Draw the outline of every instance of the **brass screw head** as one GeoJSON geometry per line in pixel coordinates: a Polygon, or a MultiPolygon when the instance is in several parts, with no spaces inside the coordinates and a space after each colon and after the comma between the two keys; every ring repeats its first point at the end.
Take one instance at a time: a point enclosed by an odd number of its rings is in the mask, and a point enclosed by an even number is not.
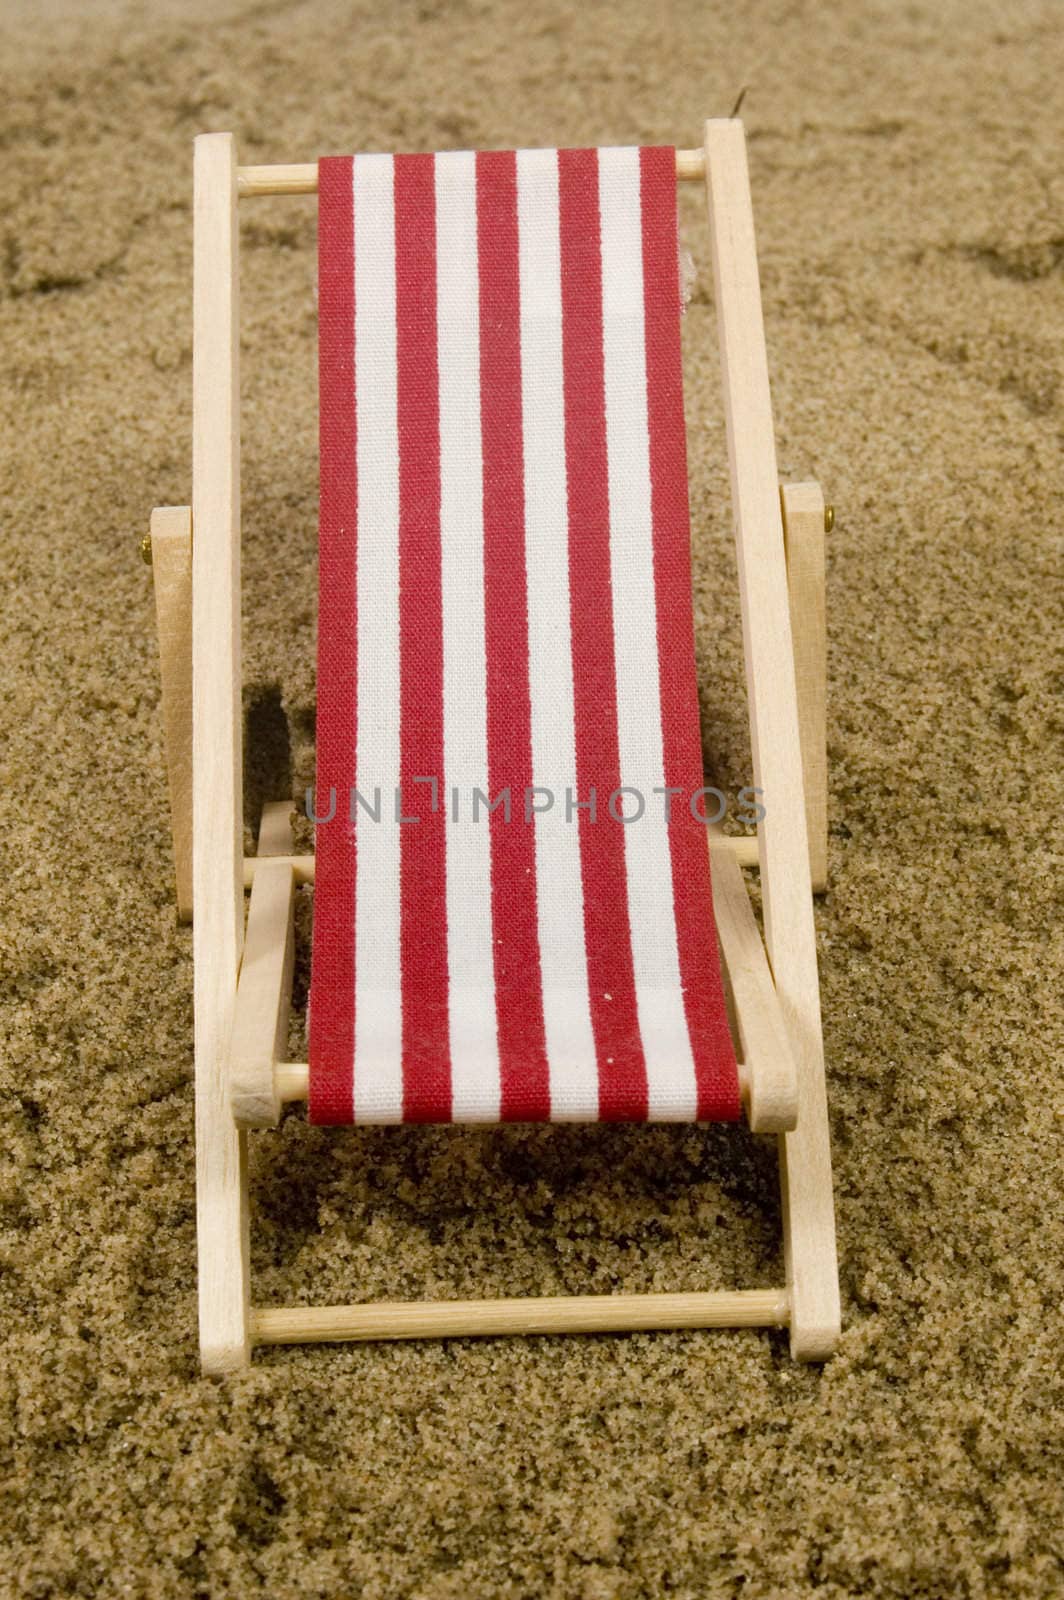
{"type": "Polygon", "coordinates": [[[835,524],[835,507],[831,504],[825,505],[824,516],[824,528],[826,533],[830,533],[833,529],[835,524]]]}
{"type": "Polygon", "coordinates": [[[143,536],[140,541],[139,547],[142,560],[149,565],[152,563],[152,542],[150,533],[143,536]]]}

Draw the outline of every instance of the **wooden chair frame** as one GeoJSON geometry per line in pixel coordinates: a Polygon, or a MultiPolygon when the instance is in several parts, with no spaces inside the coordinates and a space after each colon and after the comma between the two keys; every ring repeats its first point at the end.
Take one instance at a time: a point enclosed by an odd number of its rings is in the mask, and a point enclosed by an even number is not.
{"type": "Polygon", "coordinates": [[[307,1096],[307,1065],[284,1062],[292,977],[294,892],[297,884],[313,880],[314,857],[293,855],[289,802],[265,806],[256,857],[244,859],[241,708],[238,204],[245,197],[316,193],[317,165],[240,168],[231,134],[203,134],[195,143],[193,439],[193,506],[156,509],[151,532],[180,917],[193,920],[195,1019],[195,1115],[200,1347],[204,1371],[218,1373],[245,1367],[256,1344],[318,1341],[736,1326],[787,1326],[796,1359],[824,1360],[837,1342],[840,1314],[812,896],[826,881],[824,502],[815,482],[779,488],[744,133],[738,120],[708,121],[702,149],[677,151],[677,180],[705,181],[709,213],[738,565],[754,774],[767,809],[755,839],[710,834],[715,915],[750,1127],[779,1134],[786,1286],[751,1290],[256,1309],[250,1299],[247,1128],[276,1122],[282,1103],[307,1096]],[[765,934],[761,942],[740,867],[760,868],[765,934]]]}

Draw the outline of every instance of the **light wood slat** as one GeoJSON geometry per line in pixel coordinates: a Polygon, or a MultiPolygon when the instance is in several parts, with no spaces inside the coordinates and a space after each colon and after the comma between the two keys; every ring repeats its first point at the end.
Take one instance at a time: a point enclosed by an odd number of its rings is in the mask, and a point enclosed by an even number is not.
{"type": "Polygon", "coordinates": [[[728,1327],[784,1327],[788,1320],[788,1301],[785,1289],[702,1292],[696,1293],[552,1297],[451,1302],[388,1302],[347,1306],[256,1308],[252,1315],[254,1344],[263,1344],[615,1332],[728,1327]]]}
{"type": "Polygon", "coordinates": [[[234,1124],[230,1108],[227,1063],[243,930],[240,634],[238,276],[235,148],[231,134],[210,134],[196,139],[194,167],[193,553],[193,856],[197,1218],[201,1361],[206,1372],[221,1372],[246,1366],[250,1350],[246,1136],[234,1124]]]}
{"type": "Polygon", "coordinates": [[[151,557],[160,661],[161,693],[173,843],[178,922],[187,923],[192,919],[192,559],[191,511],[190,507],[155,507],[150,520],[151,557]]]}
{"type": "Polygon", "coordinates": [[[788,593],[770,391],[744,133],[740,121],[708,121],[705,132],[706,179],[740,588],[754,774],[767,813],[758,830],[767,947],[776,989],[799,1074],[798,1128],[781,1136],[781,1172],[793,1355],[801,1359],[822,1359],[835,1347],[840,1318],[829,1144],[808,843],[802,791],[802,766],[788,593]]]}
{"type": "Polygon", "coordinates": [[[229,1057],[232,1113],[239,1126],[250,1127],[272,1126],[280,1119],[281,1103],[275,1069],[286,1050],[294,958],[294,874],[287,858],[292,849],[291,804],[269,802],[264,808],[259,837],[259,866],[250,900],[229,1057]]]}
{"type": "Polygon", "coordinates": [[[796,1068],[764,948],[739,865],[728,851],[711,850],[712,882],[715,919],[739,1034],[739,1052],[745,1069],[744,1080],[749,1125],[754,1132],[782,1132],[795,1128],[798,1108],[796,1068]]]}
{"type": "Polygon", "coordinates": [[[826,722],[827,652],[825,574],[825,511],[822,491],[816,481],[783,485],[781,491],[792,634],[794,645],[795,669],[812,892],[823,893],[827,887],[827,847],[828,839],[826,722]]]}

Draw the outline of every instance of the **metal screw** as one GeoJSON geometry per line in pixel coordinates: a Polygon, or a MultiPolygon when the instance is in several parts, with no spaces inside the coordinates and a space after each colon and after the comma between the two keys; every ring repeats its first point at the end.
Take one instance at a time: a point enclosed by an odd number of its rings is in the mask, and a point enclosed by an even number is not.
{"type": "Polygon", "coordinates": [[[824,528],[826,533],[830,533],[833,529],[835,524],[835,507],[831,504],[827,504],[824,510],[824,528]]]}
{"type": "Polygon", "coordinates": [[[149,565],[152,563],[152,542],[150,533],[143,536],[140,542],[139,547],[142,560],[149,565]]]}

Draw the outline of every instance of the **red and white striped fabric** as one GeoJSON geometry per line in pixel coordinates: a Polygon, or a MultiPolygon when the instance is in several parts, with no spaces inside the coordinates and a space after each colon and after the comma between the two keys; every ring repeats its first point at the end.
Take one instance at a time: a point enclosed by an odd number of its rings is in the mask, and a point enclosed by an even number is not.
{"type": "Polygon", "coordinates": [[[738,1083],[716,952],[705,829],[688,802],[703,784],[694,657],[681,359],[675,153],[666,147],[332,158],[319,162],[321,493],[315,926],[310,1014],[310,1115],[315,1122],[720,1119],[739,1115],[738,1083]]]}

